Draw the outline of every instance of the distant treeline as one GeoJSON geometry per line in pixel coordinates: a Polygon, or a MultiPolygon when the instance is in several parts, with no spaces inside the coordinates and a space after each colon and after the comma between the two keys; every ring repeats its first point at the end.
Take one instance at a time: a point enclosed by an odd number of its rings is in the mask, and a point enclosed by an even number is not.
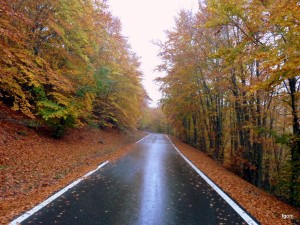
{"type": "Polygon", "coordinates": [[[158,133],[171,133],[171,127],[169,123],[168,124],[160,106],[156,107],[146,107],[143,111],[142,117],[140,121],[139,122],[139,129],[149,132],[158,133]]]}

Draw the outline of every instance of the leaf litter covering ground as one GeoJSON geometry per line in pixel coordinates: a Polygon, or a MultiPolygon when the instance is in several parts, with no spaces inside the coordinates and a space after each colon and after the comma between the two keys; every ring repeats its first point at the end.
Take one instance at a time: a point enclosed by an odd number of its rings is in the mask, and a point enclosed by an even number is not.
{"type": "MultiPolygon", "coordinates": [[[[54,192],[60,189],[80,177],[87,172],[94,169],[100,163],[107,160],[114,160],[125,154],[130,150],[131,144],[141,137],[142,134],[128,135],[119,133],[115,131],[103,131],[88,129],[73,129],[67,136],[61,140],[57,140],[44,136],[40,136],[34,131],[16,123],[19,118],[14,115],[8,120],[3,118],[8,116],[1,114],[0,119],[0,219],[0,224],[6,224],[16,216],[34,206],[48,197],[54,192]]],[[[290,215],[299,218],[299,211],[279,201],[274,197],[246,182],[241,179],[214,162],[210,157],[175,138],[172,138],[177,147],[200,169],[205,173],[245,208],[263,224],[292,224],[291,220],[285,220],[281,218],[282,214],[290,215]]]]}
{"type": "Polygon", "coordinates": [[[146,134],[136,132],[130,135],[118,132],[114,130],[106,131],[101,131],[97,129],[89,129],[87,128],[70,130],[68,135],[60,140],[53,139],[49,137],[40,136],[32,130],[17,124],[5,121],[0,121],[0,205],[0,224],[6,224],[19,214],[30,209],[54,193],[86,173],[94,169],[102,162],[109,160],[111,161],[117,159],[130,150],[132,144],[146,134]]]}
{"type": "Polygon", "coordinates": [[[282,218],[282,214],[287,215],[292,215],[299,220],[300,216],[299,209],[290,206],[280,201],[275,197],[247,182],[242,179],[215,162],[214,160],[204,153],[182,142],[178,139],[170,136],[173,142],[176,146],[187,158],[193,162],[193,164],[203,172],[220,187],[244,208],[252,215],[263,224],[272,225],[299,224],[295,220],[285,219],[282,218]]]}

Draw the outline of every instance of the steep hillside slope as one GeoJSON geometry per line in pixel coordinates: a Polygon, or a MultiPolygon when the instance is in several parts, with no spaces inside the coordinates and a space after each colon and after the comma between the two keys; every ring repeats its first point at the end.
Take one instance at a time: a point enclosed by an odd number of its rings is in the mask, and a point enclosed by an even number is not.
{"type": "Polygon", "coordinates": [[[47,129],[43,128],[34,129],[27,127],[32,124],[28,119],[4,106],[1,104],[0,117],[0,204],[0,221],[4,224],[23,211],[30,208],[47,197],[52,193],[78,178],[90,170],[94,169],[97,165],[106,160],[113,160],[119,157],[128,151],[131,144],[144,135],[143,133],[135,132],[128,134],[119,132],[115,130],[103,130],[88,128],[70,129],[64,138],[60,139],[54,139],[47,135],[47,129]]]}

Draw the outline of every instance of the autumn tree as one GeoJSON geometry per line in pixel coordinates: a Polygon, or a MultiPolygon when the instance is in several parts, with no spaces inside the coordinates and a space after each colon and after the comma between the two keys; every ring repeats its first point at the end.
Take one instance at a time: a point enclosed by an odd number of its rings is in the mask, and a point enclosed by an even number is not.
{"type": "Polygon", "coordinates": [[[168,125],[170,124],[166,121],[166,119],[162,111],[162,110],[161,106],[153,107],[152,107],[145,105],[142,116],[139,122],[139,129],[143,130],[147,132],[162,133],[173,133],[168,125]]]}
{"type": "Polygon", "coordinates": [[[135,127],[141,113],[141,106],[144,100],[145,92],[140,82],[141,76],[138,59],[131,51],[126,39],[121,34],[121,23],[112,16],[105,1],[86,1],[74,0],[68,1],[64,0],[54,1],[42,0],[34,1],[28,0],[24,1],[14,0],[9,4],[5,3],[1,4],[1,44],[4,57],[1,60],[1,100],[11,106],[14,110],[18,110],[31,117],[51,126],[56,136],[61,136],[66,127],[83,124],[96,118],[98,124],[112,124],[118,127],[131,128],[135,127]],[[108,110],[110,114],[110,122],[106,122],[108,110]],[[102,73],[107,69],[106,76],[102,73]],[[127,101],[128,97],[133,101],[127,101]]]}
{"type": "Polygon", "coordinates": [[[167,32],[167,41],[159,44],[161,49],[160,54],[163,63],[157,69],[167,72],[167,76],[157,79],[161,82],[164,95],[162,100],[164,112],[178,135],[209,154],[216,159],[228,166],[250,182],[258,186],[263,187],[289,199],[292,204],[299,203],[299,136],[299,114],[298,109],[299,77],[298,59],[299,28],[297,23],[299,16],[297,2],[279,1],[272,2],[233,0],[225,1],[209,0],[204,4],[200,4],[198,12],[194,15],[187,11],[181,11],[178,16],[175,28],[167,32]],[[290,185],[287,190],[283,183],[290,185]],[[281,177],[288,177],[284,181],[281,177]]]}

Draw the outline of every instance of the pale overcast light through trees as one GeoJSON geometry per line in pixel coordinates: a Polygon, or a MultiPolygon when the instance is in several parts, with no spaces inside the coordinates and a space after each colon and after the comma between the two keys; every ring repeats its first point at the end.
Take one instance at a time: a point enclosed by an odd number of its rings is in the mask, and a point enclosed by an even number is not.
{"type": "Polygon", "coordinates": [[[161,95],[158,90],[158,86],[153,83],[153,79],[161,74],[153,71],[156,66],[160,64],[160,60],[157,55],[158,51],[158,47],[153,44],[153,41],[160,40],[164,40],[165,35],[164,31],[174,27],[174,18],[178,13],[180,9],[191,9],[195,12],[198,7],[198,0],[122,0],[109,0],[108,3],[114,16],[118,17],[121,21],[123,29],[122,30],[123,35],[128,37],[128,40],[133,50],[141,59],[141,69],[144,75],[143,83],[150,97],[153,101],[150,106],[155,106],[161,95]]]}

